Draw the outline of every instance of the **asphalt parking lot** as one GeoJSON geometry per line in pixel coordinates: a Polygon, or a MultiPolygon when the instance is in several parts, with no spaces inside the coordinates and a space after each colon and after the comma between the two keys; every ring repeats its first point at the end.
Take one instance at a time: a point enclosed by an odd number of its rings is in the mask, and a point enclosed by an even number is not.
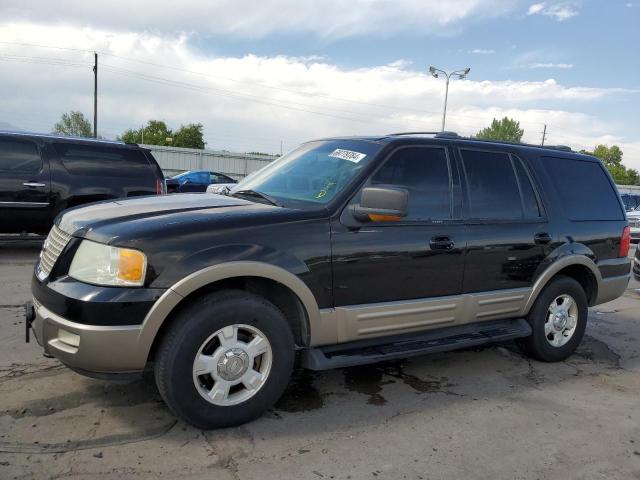
{"type": "Polygon", "coordinates": [[[587,334],[577,354],[560,364],[544,364],[523,358],[511,344],[422,357],[407,361],[319,373],[299,372],[276,408],[259,420],[239,428],[204,432],[175,421],[160,399],[151,378],[135,382],[117,383],[87,379],[42,356],[37,343],[24,344],[23,303],[29,299],[30,274],[40,246],[36,241],[26,245],[0,245],[0,478],[110,478],[305,479],[446,479],[640,478],[640,285],[633,280],[623,298],[591,309],[587,334]]]}

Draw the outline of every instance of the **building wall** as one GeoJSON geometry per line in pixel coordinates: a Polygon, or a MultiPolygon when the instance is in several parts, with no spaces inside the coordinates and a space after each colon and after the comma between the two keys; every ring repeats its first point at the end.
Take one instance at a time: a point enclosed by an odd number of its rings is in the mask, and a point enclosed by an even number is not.
{"type": "Polygon", "coordinates": [[[224,151],[205,150],[149,145],[140,145],[149,149],[167,177],[189,170],[208,170],[226,174],[238,180],[270,163],[277,158],[276,156],[247,154],[224,151]]]}

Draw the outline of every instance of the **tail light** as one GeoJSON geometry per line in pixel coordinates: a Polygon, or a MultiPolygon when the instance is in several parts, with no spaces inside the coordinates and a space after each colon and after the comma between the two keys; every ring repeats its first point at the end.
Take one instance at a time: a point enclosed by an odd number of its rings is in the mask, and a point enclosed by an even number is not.
{"type": "Polygon", "coordinates": [[[629,252],[631,239],[631,234],[629,226],[625,226],[622,233],[621,237],[620,242],[618,257],[627,257],[629,252]]]}
{"type": "Polygon", "coordinates": [[[156,183],[156,191],[157,195],[161,195],[166,194],[166,185],[164,181],[165,180],[158,179],[156,183]]]}

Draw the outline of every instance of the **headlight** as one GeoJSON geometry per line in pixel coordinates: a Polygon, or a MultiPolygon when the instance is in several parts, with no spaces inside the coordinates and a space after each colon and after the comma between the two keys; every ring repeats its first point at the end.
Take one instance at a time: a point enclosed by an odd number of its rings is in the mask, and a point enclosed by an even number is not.
{"type": "Polygon", "coordinates": [[[75,254],[69,270],[69,276],[81,281],[94,284],[112,286],[142,286],[145,278],[147,262],[146,257],[142,252],[135,250],[110,246],[87,240],[83,240],[75,254]]]}

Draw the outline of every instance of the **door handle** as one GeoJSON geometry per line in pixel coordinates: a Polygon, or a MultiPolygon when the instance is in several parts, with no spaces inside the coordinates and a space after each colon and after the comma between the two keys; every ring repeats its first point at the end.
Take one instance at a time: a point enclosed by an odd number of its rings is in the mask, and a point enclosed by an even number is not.
{"type": "Polygon", "coordinates": [[[25,182],[24,181],[23,186],[32,187],[45,187],[46,185],[45,183],[31,182],[25,182]]]}
{"type": "Polygon", "coordinates": [[[551,236],[547,233],[545,232],[541,232],[543,233],[538,233],[534,235],[534,243],[540,245],[544,245],[549,244],[552,240],[551,236]]]}
{"type": "Polygon", "coordinates": [[[430,248],[433,250],[452,250],[455,244],[448,236],[436,236],[431,238],[430,243],[430,248]]]}

